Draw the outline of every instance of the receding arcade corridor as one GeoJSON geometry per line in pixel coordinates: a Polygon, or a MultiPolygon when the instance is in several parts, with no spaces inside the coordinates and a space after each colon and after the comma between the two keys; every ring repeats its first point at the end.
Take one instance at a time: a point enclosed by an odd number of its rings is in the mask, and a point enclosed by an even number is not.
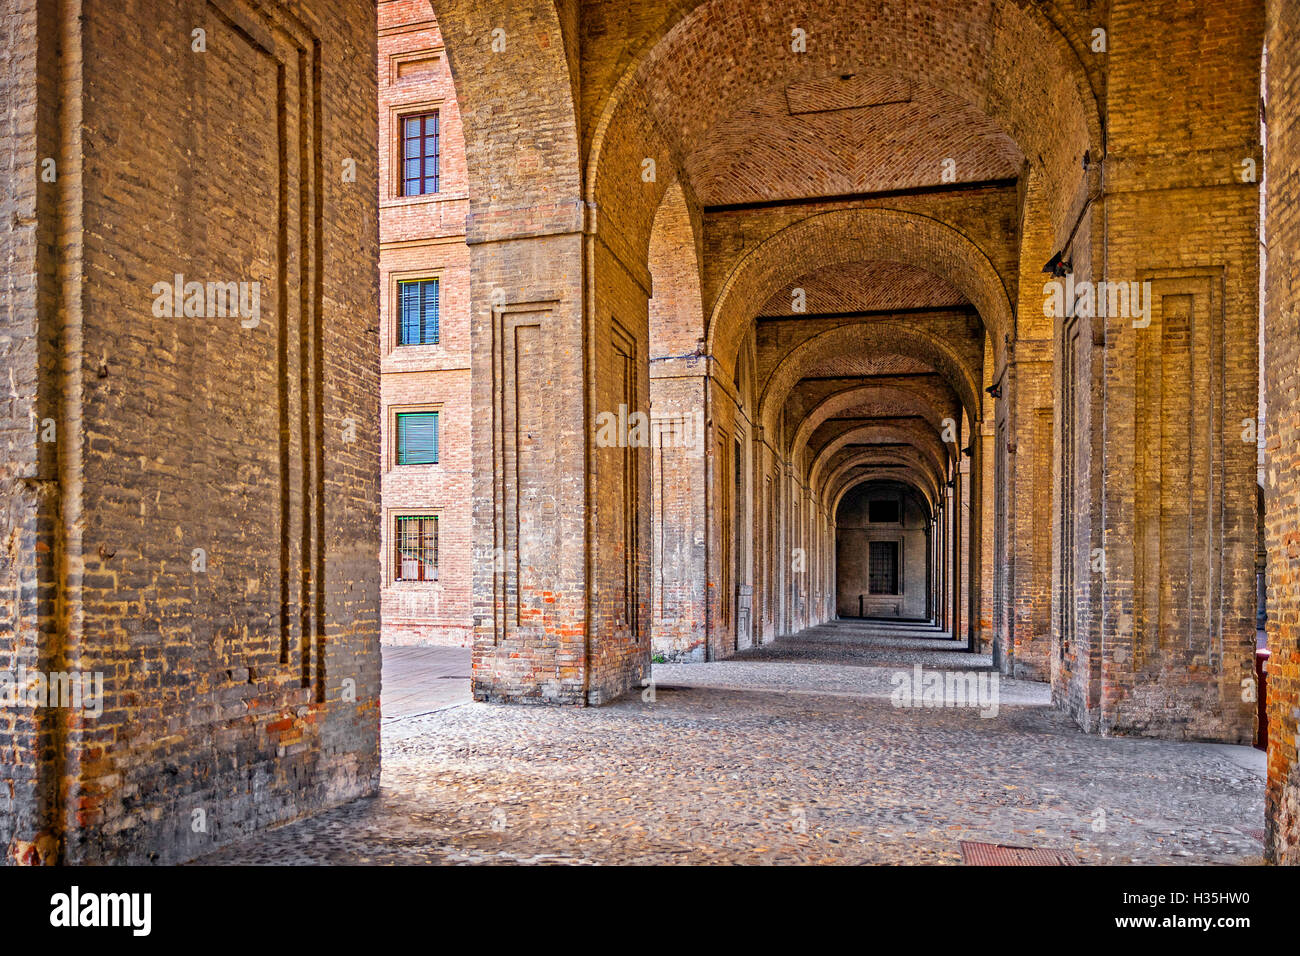
{"type": "MultiPolygon", "coordinates": [[[[644,863],[705,862],[960,863],[962,840],[1065,850],[1084,863],[1242,863],[1259,859],[1263,808],[1264,754],[1251,748],[1089,736],[1051,707],[1046,685],[1001,679],[997,717],[981,717],[979,708],[894,707],[895,674],[989,670],[989,657],[970,654],[930,626],[836,621],[714,663],[655,665],[653,694],[632,695],[602,708],[523,708],[473,702],[383,724],[383,777],[379,795],[252,838],[201,860],[205,863],[644,863]]],[[[390,664],[385,684],[401,677],[390,664]]]]}
{"type": "Polygon", "coordinates": [[[1300,861],[1300,0],[230,0],[0,0],[0,256],[6,264],[0,324],[0,864],[168,865],[194,862],[985,862],[1017,847],[1039,864],[1300,861]]]}

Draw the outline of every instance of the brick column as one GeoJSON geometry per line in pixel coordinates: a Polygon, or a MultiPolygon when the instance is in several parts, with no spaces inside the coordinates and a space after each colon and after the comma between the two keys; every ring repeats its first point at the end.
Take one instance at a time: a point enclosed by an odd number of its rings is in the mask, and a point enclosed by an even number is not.
{"type": "Polygon", "coordinates": [[[1005,344],[1007,369],[1003,391],[1008,403],[1008,431],[1015,453],[1008,460],[1007,488],[1008,580],[1013,583],[1006,611],[1013,636],[1009,650],[1007,674],[1017,678],[1045,681],[1050,679],[1053,528],[1051,518],[1053,460],[1052,343],[1053,319],[1045,315],[1043,288],[1050,277],[1042,269],[1055,250],[1049,205],[1040,174],[1028,170],[1021,211],[1019,275],[1015,330],[1005,344]]]}
{"type": "Polygon", "coordinates": [[[704,660],[707,612],[706,513],[707,489],[704,420],[706,385],[703,359],[693,356],[689,359],[675,358],[651,363],[651,402],[659,434],[666,440],[651,448],[652,465],[654,557],[649,597],[652,607],[653,651],[670,659],[704,660]],[[687,434],[691,440],[684,444],[667,440],[677,434],[687,434]]]}
{"type": "MultiPolygon", "coordinates": [[[[1050,678],[1049,658],[1051,645],[1051,530],[1050,511],[1052,463],[1051,342],[1025,339],[1008,346],[1008,371],[1003,384],[1009,403],[1010,431],[1014,452],[1008,456],[1007,521],[1008,580],[1012,583],[1006,611],[1012,635],[1006,672],[1015,678],[1044,681],[1050,678]]],[[[1021,280],[1035,282],[1041,291],[1042,281],[1038,276],[1021,280]]]]}
{"type": "Polygon", "coordinates": [[[963,535],[962,498],[962,478],[959,459],[953,463],[952,486],[949,493],[952,511],[951,561],[952,571],[950,634],[955,641],[960,639],[962,592],[961,548],[963,535]]]}
{"type": "Polygon", "coordinates": [[[1271,0],[1268,6],[1268,119],[1266,355],[1267,448],[1266,525],[1268,556],[1268,714],[1269,732],[1266,842],[1269,859],[1278,864],[1300,864],[1300,761],[1297,757],[1297,719],[1300,715],[1300,60],[1300,0],[1271,0]]]}
{"type": "MultiPolygon", "coordinates": [[[[995,498],[994,475],[994,425],[989,419],[979,421],[975,442],[977,466],[979,470],[981,515],[978,560],[981,569],[978,596],[979,605],[977,623],[978,645],[976,649],[981,653],[991,653],[993,640],[993,609],[996,575],[994,565],[995,498]]],[[[991,397],[984,396],[986,406],[992,403],[991,397]]]]}
{"type": "Polygon", "coordinates": [[[1214,5],[1210,20],[1175,16],[1175,3],[1123,3],[1113,6],[1110,20],[1108,153],[1093,175],[1098,192],[1065,251],[1076,282],[1150,283],[1150,313],[1132,307],[1080,322],[1075,356],[1091,349],[1070,401],[1091,393],[1088,421],[1077,421],[1090,440],[1087,499],[1072,504],[1091,513],[1092,539],[1075,538],[1072,556],[1079,579],[1074,598],[1088,616],[1070,666],[1074,708],[1084,725],[1103,731],[1248,743],[1253,735],[1255,705],[1242,685],[1251,681],[1254,641],[1255,444],[1241,440],[1241,421],[1255,416],[1257,396],[1258,194],[1256,183],[1241,180],[1244,158],[1258,166],[1258,68],[1263,22],[1258,4],[1234,0],[1214,5]],[[1222,107],[1211,115],[1196,105],[1209,95],[1222,107]],[[1208,56],[1203,45],[1207,32],[1224,40],[1208,56]]]}
{"type": "Polygon", "coordinates": [[[614,229],[601,227],[601,210],[585,202],[568,35],[555,6],[545,0],[437,0],[435,12],[446,41],[464,124],[471,207],[465,233],[471,250],[472,396],[482,420],[474,429],[474,694],[478,699],[597,704],[638,686],[649,666],[650,456],[633,417],[649,411],[648,362],[649,271],[627,250],[614,229]]]}
{"type": "Polygon", "coordinates": [[[759,577],[755,584],[754,614],[756,641],[761,643],[773,640],[778,630],[777,608],[779,587],[778,580],[779,526],[776,513],[779,482],[775,476],[775,453],[766,440],[766,431],[761,425],[753,428],[753,452],[755,464],[755,531],[754,550],[756,557],[755,567],[759,577]]]}

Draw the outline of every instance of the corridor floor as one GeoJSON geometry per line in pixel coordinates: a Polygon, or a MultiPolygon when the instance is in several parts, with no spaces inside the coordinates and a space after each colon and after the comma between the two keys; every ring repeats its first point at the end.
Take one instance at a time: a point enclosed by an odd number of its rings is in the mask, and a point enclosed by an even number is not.
{"type": "MultiPolygon", "coordinates": [[[[380,794],[224,848],[198,861],[206,864],[605,863],[961,863],[961,840],[1071,851],[1083,863],[1258,863],[1263,807],[1264,754],[1250,748],[1087,736],[1049,706],[1046,685],[1001,679],[996,707],[897,707],[896,687],[920,685],[920,673],[977,671],[991,679],[989,658],[968,653],[929,626],[839,621],[713,664],[656,664],[653,688],[600,708],[527,707],[466,703],[383,721],[383,774],[380,794]]],[[[397,683],[386,660],[385,687],[397,683]]]]}

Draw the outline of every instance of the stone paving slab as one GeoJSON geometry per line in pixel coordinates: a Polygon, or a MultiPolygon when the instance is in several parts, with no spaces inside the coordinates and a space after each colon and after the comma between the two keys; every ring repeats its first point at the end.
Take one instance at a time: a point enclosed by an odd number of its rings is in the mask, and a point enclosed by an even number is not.
{"type": "MultiPolygon", "coordinates": [[[[888,625],[878,622],[843,621],[806,630],[795,639],[778,641],[742,651],[720,662],[655,664],[651,675],[658,686],[769,690],[794,694],[819,693],[889,699],[901,683],[912,683],[916,666],[928,672],[994,674],[991,655],[967,653],[965,642],[957,642],[930,625],[888,625]]],[[[1039,682],[1009,679],[997,676],[999,703],[1050,705],[1050,685],[1039,682]]]]}
{"type": "Polygon", "coordinates": [[[468,702],[472,699],[470,689],[471,649],[458,647],[387,647],[382,648],[382,672],[381,713],[385,721],[400,719],[427,713],[449,706],[468,702]]]}
{"type": "MultiPolygon", "coordinates": [[[[216,852],[200,863],[332,864],[353,863],[961,863],[961,840],[1068,849],[1084,863],[1257,863],[1262,848],[1246,830],[1263,825],[1263,769],[1251,748],[1088,736],[1043,702],[1044,687],[1033,685],[1006,698],[993,719],[964,708],[896,708],[881,681],[899,662],[869,667],[870,649],[854,649],[859,664],[836,676],[817,645],[852,634],[807,633],[734,660],[708,665],[656,665],[654,701],[633,695],[600,708],[531,707],[470,703],[384,724],[384,773],[379,794],[216,852]]],[[[921,651],[895,645],[898,637],[858,636],[883,656],[921,651]]]]}

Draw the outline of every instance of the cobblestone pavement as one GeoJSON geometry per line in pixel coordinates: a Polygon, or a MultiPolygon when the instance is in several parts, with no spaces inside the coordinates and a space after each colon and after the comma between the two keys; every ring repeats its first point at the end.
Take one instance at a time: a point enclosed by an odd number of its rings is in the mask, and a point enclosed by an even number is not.
{"type": "Polygon", "coordinates": [[[384,723],[384,774],[379,795],[258,836],[205,857],[202,863],[960,863],[960,840],[1069,849],[1084,863],[1257,863],[1261,845],[1246,831],[1263,825],[1263,754],[1250,748],[1087,736],[1050,708],[1045,685],[1001,680],[997,716],[982,719],[975,708],[895,708],[890,696],[919,663],[926,671],[988,668],[989,662],[925,627],[836,622],[717,663],[655,665],[653,689],[595,709],[467,704],[384,723]]]}

